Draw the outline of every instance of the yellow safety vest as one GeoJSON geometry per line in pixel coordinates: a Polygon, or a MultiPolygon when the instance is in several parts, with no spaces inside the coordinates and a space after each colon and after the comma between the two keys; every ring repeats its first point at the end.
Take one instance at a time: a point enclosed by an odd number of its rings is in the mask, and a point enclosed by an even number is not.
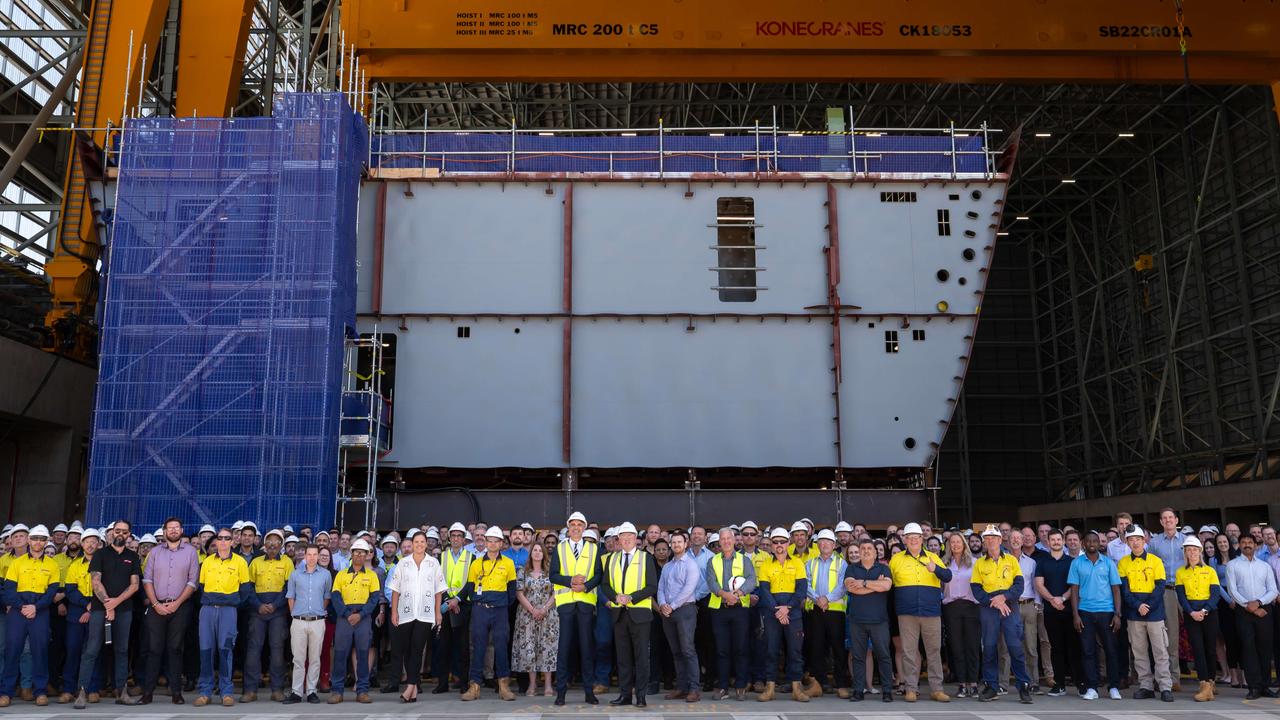
{"type": "MultiPolygon", "coordinates": [[[[843,559],[833,553],[830,560],[828,571],[830,588],[834,589],[842,584],[845,567],[843,559]]],[[[806,565],[807,577],[809,585],[818,594],[816,579],[819,558],[810,559],[806,565]]],[[[847,596],[835,603],[829,603],[827,607],[828,611],[845,612],[847,596]]],[[[812,610],[815,606],[814,601],[805,599],[805,610],[812,610]]]]}
{"type": "Polygon", "coordinates": [[[457,560],[452,559],[453,551],[447,548],[442,555],[443,565],[447,587],[447,596],[451,598],[456,597],[468,581],[470,573],[470,567],[473,556],[468,550],[464,549],[460,552],[461,557],[457,560]]]}
{"type": "MultiPolygon", "coordinates": [[[[574,558],[570,543],[567,539],[559,543],[557,550],[561,574],[571,577],[580,575],[588,581],[593,578],[598,550],[596,545],[581,539],[582,547],[578,557],[574,558]]],[[[567,586],[553,585],[556,606],[558,607],[575,602],[583,602],[593,605],[597,603],[596,592],[577,593],[567,586]]]]}
{"type": "MultiPolygon", "coordinates": [[[[723,574],[723,554],[718,554],[709,561],[721,590],[731,590],[726,586],[723,574]]],[[[744,566],[745,556],[741,553],[735,552],[731,561],[731,569],[732,577],[744,577],[744,566]]],[[[709,595],[708,609],[719,609],[722,604],[722,599],[716,594],[709,595]]]]}
{"type": "MultiPolygon", "coordinates": [[[[632,558],[624,574],[622,567],[625,552],[619,551],[610,554],[608,562],[610,584],[616,594],[633,594],[644,588],[646,580],[646,551],[636,549],[632,553],[632,558]]],[[[651,597],[640,601],[635,601],[626,607],[653,609],[653,601],[651,597]]],[[[609,601],[608,606],[616,608],[624,606],[609,601]]]]}

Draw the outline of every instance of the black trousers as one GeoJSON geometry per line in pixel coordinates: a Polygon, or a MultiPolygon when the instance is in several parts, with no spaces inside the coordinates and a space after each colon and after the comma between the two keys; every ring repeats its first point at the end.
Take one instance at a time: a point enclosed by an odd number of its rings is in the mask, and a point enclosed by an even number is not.
{"type": "Polygon", "coordinates": [[[1210,611],[1203,621],[1196,621],[1188,614],[1184,613],[1182,619],[1188,635],[1188,639],[1192,647],[1196,674],[1199,681],[1214,681],[1217,662],[1216,657],[1216,648],[1219,635],[1218,618],[1218,612],[1210,611]]]}
{"type": "Polygon", "coordinates": [[[892,655],[892,647],[888,622],[872,623],[849,622],[852,659],[853,687],[855,692],[866,692],[866,663],[869,644],[873,659],[879,672],[882,692],[891,695],[893,690],[894,669],[892,655]]]}
{"type": "Polygon", "coordinates": [[[461,606],[459,614],[453,615],[446,611],[442,611],[442,622],[439,643],[434,657],[433,668],[438,687],[448,687],[451,672],[459,678],[462,685],[466,686],[470,665],[470,606],[461,606]]]}
{"type": "Polygon", "coordinates": [[[1065,688],[1068,670],[1072,681],[1078,689],[1087,690],[1084,686],[1085,678],[1080,637],[1075,630],[1071,611],[1067,605],[1063,610],[1058,610],[1046,602],[1043,608],[1046,632],[1050,641],[1052,665],[1054,672],[1054,684],[1065,688]]]}
{"type": "Polygon", "coordinates": [[[402,675],[406,684],[417,685],[421,683],[421,673],[424,655],[431,653],[431,642],[434,632],[434,624],[420,621],[401,622],[390,628],[391,657],[388,684],[399,684],[402,675]]]}
{"type": "Polygon", "coordinates": [[[557,669],[555,680],[557,693],[567,691],[572,666],[571,661],[576,649],[579,658],[584,687],[590,692],[594,675],[594,627],[596,607],[585,602],[573,602],[556,607],[560,623],[558,643],[557,669]]]}
{"type": "Polygon", "coordinates": [[[730,688],[730,676],[732,671],[734,689],[746,688],[748,676],[748,638],[749,610],[739,605],[732,607],[725,606],[710,610],[717,650],[718,687],[725,690],[730,688]]]}
{"type": "Polygon", "coordinates": [[[183,653],[184,645],[194,606],[194,598],[190,598],[169,615],[161,615],[152,608],[147,609],[144,621],[148,628],[147,637],[149,644],[145,677],[142,683],[143,691],[150,694],[156,687],[162,663],[165,667],[166,677],[172,692],[178,692],[182,686],[184,658],[183,653]]]}
{"type": "Polygon", "coordinates": [[[964,684],[978,684],[981,674],[981,624],[979,607],[976,603],[965,600],[955,600],[942,606],[943,620],[948,638],[952,673],[956,682],[964,684]]]}
{"type": "Polygon", "coordinates": [[[704,688],[708,688],[712,678],[717,676],[716,662],[717,656],[714,635],[712,628],[712,614],[709,608],[709,596],[696,601],[697,613],[697,624],[695,628],[695,645],[702,670],[704,688]]]}
{"type": "Polygon", "coordinates": [[[1274,607],[1267,607],[1268,612],[1265,617],[1259,617],[1247,611],[1244,606],[1237,605],[1235,610],[1243,667],[1248,686],[1251,691],[1261,691],[1266,689],[1269,680],[1272,651],[1273,615],[1274,607]]]}
{"type": "MultiPolygon", "coordinates": [[[[653,612],[639,609],[623,609],[615,615],[613,625],[613,640],[616,653],[620,692],[620,696],[630,696],[634,691],[637,696],[644,696],[648,689],[650,674],[650,643],[652,627],[653,612]]],[[[608,612],[602,608],[600,612],[608,612]]]]}
{"type": "Polygon", "coordinates": [[[828,672],[834,669],[834,688],[848,688],[850,685],[848,673],[848,655],[845,646],[846,613],[838,611],[830,610],[825,611],[816,607],[804,613],[804,643],[807,655],[808,673],[820,683],[825,685],[828,672]]]}

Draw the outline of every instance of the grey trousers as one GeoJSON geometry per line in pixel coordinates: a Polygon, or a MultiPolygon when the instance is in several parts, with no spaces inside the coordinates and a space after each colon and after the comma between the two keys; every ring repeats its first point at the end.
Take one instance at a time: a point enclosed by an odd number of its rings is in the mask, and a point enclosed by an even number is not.
{"type": "Polygon", "coordinates": [[[700,679],[699,660],[696,650],[695,639],[697,615],[697,607],[695,603],[689,603],[671,612],[671,616],[662,618],[664,632],[673,655],[676,676],[675,691],[692,692],[700,690],[700,679]]]}

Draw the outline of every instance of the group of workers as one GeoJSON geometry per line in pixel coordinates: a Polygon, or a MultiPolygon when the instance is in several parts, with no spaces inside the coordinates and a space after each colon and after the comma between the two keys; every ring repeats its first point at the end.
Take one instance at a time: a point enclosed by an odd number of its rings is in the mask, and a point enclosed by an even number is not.
{"type": "Polygon", "coordinates": [[[565,705],[571,682],[581,683],[584,703],[595,705],[616,676],[617,695],[608,704],[644,706],[653,695],[694,704],[708,691],[717,700],[808,700],[828,694],[852,701],[920,701],[923,671],[930,701],[997,700],[1012,687],[1023,704],[1040,694],[1121,699],[1121,690],[1135,682],[1134,698],[1173,701],[1182,679],[1180,638],[1188,642],[1187,667],[1198,683],[1194,700],[1213,701],[1223,681],[1247,687],[1247,698],[1276,697],[1272,676],[1280,553],[1274,528],[1179,528],[1176,511],[1160,512],[1161,532],[1149,534],[1122,513],[1107,531],[989,525],[979,530],[943,530],[915,521],[876,538],[860,523],[817,529],[809,519],[763,529],[751,521],[718,529],[637,527],[628,521],[602,531],[575,511],[559,532],[538,533],[528,524],[506,530],[481,524],[413,528],[403,536],[280,528],[261,535],[253,522],[189,533],[177,517],[139,539],[126,519],[98,528],[6,525],[1,558],[0,709],[21,698],[43,707],[53,698],[81,709],[107,695],[124,705],[149,704],[161,686],[176,705],[194,689],[194,705],[235,705],[234,682],[241,679],[240,702],[254,702],[262,686],[280,703],[341,703],[352,679],[357,702],[371,702],[372,664],[389,648],[382,689],[415,703],[426,672],[437,680],[433,694],[460,692],[462,701],[478,700],[490,686],[502,700],[514,700],[527,681],[512,676],[512,630],[517,613],[529,612],[532,623],[556,617],[554,704],[565,705]],[[553,597],[544,609],[528,603],[521,583],[540,570],[548,574],[553,597]]]}

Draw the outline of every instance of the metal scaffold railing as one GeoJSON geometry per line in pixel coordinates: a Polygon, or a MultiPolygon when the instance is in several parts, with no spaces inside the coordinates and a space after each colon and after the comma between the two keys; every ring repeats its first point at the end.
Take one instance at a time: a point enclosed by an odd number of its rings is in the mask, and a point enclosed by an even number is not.
{"type": "Polygon", "coordinates": [[[374,332],[345,340],[344,383],[341,399],[340,442],[340,457],[335,515],[339,528],[346,529],[359,520],[359,528],[373,527],[377,514],[377,479],[379,458],[389,450],[390,403],[383,390],[383,359],[387,346],[375,325],[374,332]]]}

